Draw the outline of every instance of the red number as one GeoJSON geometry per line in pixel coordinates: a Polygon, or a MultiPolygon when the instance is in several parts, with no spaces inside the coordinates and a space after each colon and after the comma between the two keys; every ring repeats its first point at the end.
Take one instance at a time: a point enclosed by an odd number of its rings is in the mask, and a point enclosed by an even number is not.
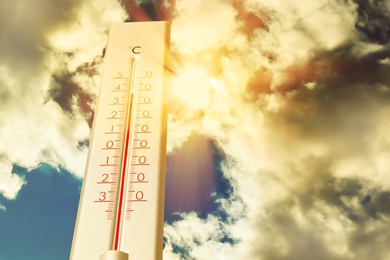
{"type": "Polygon", "coordinates": [[[140,147],[143,148],[147,147],[147,141],[145,140],[141,140],[140,143],[140,147]]]}
{"type": "Polygon", "coordinates": [[[114,143],[112,140],[108,140],[106,143],[106,147],[110,149],[111,148],[113,147],[114,143]]]}
{"type": "Polygon", "coordinates": [[[116,115],[117,117],[118,111],[111,111],[111,115],[112,113],[111,118],[117,118],[116,115]]]}
{"type": "Polygon", "coordinates": [[[142,125],[141,130],[143,132],[147,132],[148,130],[148,125],[142,125]]]}
{"type": "Polygon", "coordinates": [[[151,100],[150,97],[146,96],[145,98],[144,96],[144,103],[146,104],[150,103],[151,100]]]}
{"type": "Polygon", "coordinates": [[[140,164],[145,164],[146,162],[146,157],[144,156],[140,156],[138,161],[139,161],[140,164]]]}
{"type": "Polygon", "coordinates": [[[106,192],[100,192],[101,197],[100,195],[99,200],[100,201],[105,201],[106,199],[106,192]]]}
{"type": "Polygon", "coordinates": [[[150,114],[148,110],[144,110],[142,114],[144,118],[145,117],[149,117],[150,114]]]}
{"type": "Polygon", "coordinates": [[[145,179],[145,174],[143,173],[139,173],[138,172],[137,177],[138,182],[143,182],[145,179]]]}
{"type": "Polygon", "coordinates": [[[104,173],[103,175],[102,173],[103,180],[100,182],[107,182],[107,180],[109,177],[110,176],[106,173],[104,173]]]}
{"type": "Polygon", "coordinates": [[[142,191],[137,191],[139,192],[136,192],[135,196],[137,200],[142,200],[144,195],[142,191]]]}

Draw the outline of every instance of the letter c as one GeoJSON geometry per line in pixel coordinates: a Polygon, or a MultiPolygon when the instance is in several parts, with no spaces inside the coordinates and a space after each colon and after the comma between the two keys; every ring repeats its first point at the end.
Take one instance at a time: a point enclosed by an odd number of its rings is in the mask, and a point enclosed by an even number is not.
{"type": "Polygon", "coordinates": [[[132,48],[132,53],[136,54],[140,54],[141,52],[141,46],[136,46],[132,48]]]}

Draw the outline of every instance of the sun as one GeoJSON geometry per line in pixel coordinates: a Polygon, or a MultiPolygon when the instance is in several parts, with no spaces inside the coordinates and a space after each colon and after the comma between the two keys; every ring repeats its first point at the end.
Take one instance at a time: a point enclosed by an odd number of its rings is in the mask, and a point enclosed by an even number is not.
{"type": "Polygon", "coordinates": [[[177,74],[177,75],[173,81],[173,89],[175,96],[185,103],[190,106],[199,106],[207,102],[209,98],[210,94],[212,90],[212,78],[208,75],[207,71],[203,68],[195,66],[189,66],[181,69],[177,74]]]}

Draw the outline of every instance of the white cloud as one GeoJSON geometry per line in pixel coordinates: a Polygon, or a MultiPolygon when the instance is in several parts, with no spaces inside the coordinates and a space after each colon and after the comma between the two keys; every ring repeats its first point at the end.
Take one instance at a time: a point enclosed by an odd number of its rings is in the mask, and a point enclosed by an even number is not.
{"type": "Polygon", "coordinates": [[[181,259],[177,254],[173,253],[174,249],[179,249],[182,257],[187,255],[187,259],[207,259],[212,255],[213,259],[240,259],[241,252],[232,244],[219,242],[226,236],[231,236],[229,230],[229,225],[222,222],[214,216],[210,215],[207,219],[203,220],[198,218],[195,214],[191,213],[184,216],[184,220],[176,222],[171,225],[166,225],[164,230],[167,240],[167,242],[164,253],[164,258],[169,257],[169,259],[181,259]]]}
{"type": "MultiPolygon", "coordinates": [[[[48,39],[53,52],[71,52],[73,57],[66,59],[66,63],[68,71],[75,71],[78,67],[84,63],[92,62],[96,57],[102,54],[107,42],[107,38],[111,23],[118,22],[123,22],[126,18],[124,11],[117,1],[107,1],[101,2],[87,1],[83,1],[78,10],[78,20],[71,23],[66,27],[60,29],[55,32],[48,35],[48,39]]],[[[51,66],[55,69],[56,63],[58,64],[58,59],[65,59],[54,55],[51,66]]],[[[87,87],[83,85],[82,87],[87,87]]]]}
{"type": "Polygon", "coordinates": [[[4,164],[7,165],[0,176],[0,190],[6,198],[13,199],[23,184],[23,179],[12,173],[9,165],[16,164],[31,170],[38,167],[40,163],[47,163],[55,167],[61,166],[82,178],[87,152],[87,147],[78,145],[89,138],[89,129],[87,119],[79,107],[75,98],[69,95],[72,113],[63,109],[56,103],[48,99],[48,93],[53,83],[52,75],[66,70],[72,77],[73,83],[78,86],[79,90],[93,96],[97,91],[98,76],[91,78],[82,73],[76,73],[76,69],[86,63],[92,63],[96,57],[101,55],[106,43],[107,35],[111,22],[123,21],[126,16],[118,1],[107,1],[103,3],[99,3],[92,1],[62,1],[54,3],[43,0],[34,3],[29,1],[7,3],[1,10],[1,17],[10,18],[5,20],[1,19],[3,33],[0,40],[0,54],[3,58],[0,62],[0,82],[1,86],[0,97],[0,119],[2,123],[0,127],[0,154],[4,155],[4,164]]]}
{"type": "MultiPolygon", "coordinates": [[[[205,50],[218,47],[225,44],[230,40],[234,39],[231,34],[235,34],[236,25],[234,21],[235,11],[231,5],[227,2],[218,0],[216,1],[208,1],[196,0],[194,1],[177,1],[176,6],[176,15],[172,25],[172,47],[174,51],[180,49],[180,53],[192,54],[195,52],[201,53],[205,50]]],[[[204,55],[208,55],[210,53],[203,53],[204,55]]]]}
{"type": "MultiPolygon", "coordinates": [[[[10,199],[15,199],[17,195],[18,192],[26,182],[23,178],[13,173],[12,172],[12,165],[9,163],[3,158],[1,158],[0,165],[0,194],[2,194],[5,198],[10,199]]],[[[0,211],[5,210],[4,206],[0,204],[0,211]]]]}

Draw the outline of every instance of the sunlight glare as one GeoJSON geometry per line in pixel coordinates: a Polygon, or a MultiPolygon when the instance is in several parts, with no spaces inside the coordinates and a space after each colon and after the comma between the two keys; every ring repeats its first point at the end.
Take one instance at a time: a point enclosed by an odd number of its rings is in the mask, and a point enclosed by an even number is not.
{"type": "Polygon", "coordinates": [[[173,86],[175,95],[190,106],[198,106],[203,103],[207,101],[209,95],[211,85],[209,77],[206,71],[198,67],[188,67],[181,70],[174,82],[173,86]]]}

